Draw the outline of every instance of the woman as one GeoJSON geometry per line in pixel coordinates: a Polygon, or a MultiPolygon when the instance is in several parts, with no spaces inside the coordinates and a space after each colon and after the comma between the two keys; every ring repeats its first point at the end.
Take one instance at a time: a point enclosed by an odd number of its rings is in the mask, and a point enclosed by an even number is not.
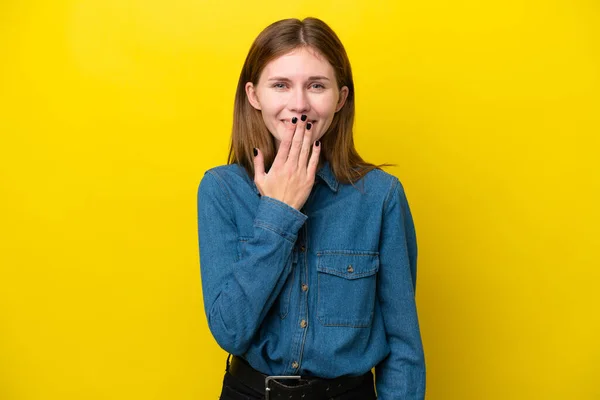
{"type": "Polygon", "coordinates": [[[214,338],[229,355],[220,399],[375,399],[374,383],[380,400],[425,398],[425,365],[415,302],[417,246],[413,222],[403,187],[397,178],[362,160],[354,148],[352,132],[355,106],[353,81],[349,60],[336,34],[323,22],[314,18],[281,20],[267,27],[252,44],[237,85],[229,164],[207,170],[200,184],[198,195],[198,215],[201,275],[206,316],[214,338]],[[370,371],[375,366],[376,383],[370,371]]]}

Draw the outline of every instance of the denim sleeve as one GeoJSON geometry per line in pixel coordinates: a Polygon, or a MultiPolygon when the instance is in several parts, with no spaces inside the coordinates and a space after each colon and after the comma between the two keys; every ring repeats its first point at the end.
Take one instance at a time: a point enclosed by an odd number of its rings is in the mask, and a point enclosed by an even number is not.
{"type": "Polygon", "coordinates": [[[243,250],[239,255],[238,248],[239,235],[234,212],[234,205],[217,173],[208,171],[204,176],[199,185],[197,202],[201,276],[204,305],[209,327],[218,344],[225,350],[236,355],[241,355],[245,352],[267,313],[281,290],[290,271],[286,269],[299,230],[307,218],[304,214],[284,203],[266,196],[261,197],[253,222],[253,237],[244,243],[243,250]]]}
{"type": "Polygon", "coordinates": [[[401,183],[394,178],[385,206],[380,247],[380,269],[378,275],[378,297],[381,307],[387,339],[390,347],[390,353],[376,368],[376,385],[379,400],[423,400],[425,395],[425,361],[418,320],[415,298],[417,249],[415,228],[409,206],[401,183]]]}

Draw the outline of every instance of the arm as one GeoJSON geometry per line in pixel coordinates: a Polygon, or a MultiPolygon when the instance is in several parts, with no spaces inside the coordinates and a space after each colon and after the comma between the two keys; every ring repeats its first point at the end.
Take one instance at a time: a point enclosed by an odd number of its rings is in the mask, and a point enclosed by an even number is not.
{"type": "Polygon", "coordinates": [[[283,286],[290,270],[285,268],[288,263],[299,230],[308,217],[284,203],[266,196],[261,197],[254,221],[252,238],[246,242],[243,254],[238,258],[237,248],[239,239],[231,199],[221,185],[221,179],[216,172],[207,172],[202,179],[198,191],[198,221],[201,276],[205,311],[210,329],[216,340],[223,349],[233,354],[240,355],[246,351],[252,339],[283,286]]]}
{"type": "Polygon", "coordinates": [[[391,350],[389,355],[376,367],[376,385],[379,400],[422,400],[425,395],[425,363],[415,301],[417,249],[415,230],[409,206],[401,183],[395,178],[384,207],[383,224],[380,246],[380,268],[378,276],[378,298],[381,306],[387,338],[391,350]]]}

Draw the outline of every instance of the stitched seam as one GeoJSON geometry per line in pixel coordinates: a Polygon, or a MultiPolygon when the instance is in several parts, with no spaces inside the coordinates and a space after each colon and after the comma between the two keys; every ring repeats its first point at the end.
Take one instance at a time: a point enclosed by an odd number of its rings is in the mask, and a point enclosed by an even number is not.
{"type": "MultiPolygon", "coordinates": [[[[224,184],[224,181],[220,176],[215,170],[210,170],[205,173],[207,173],[214,177],[219,187],[227,199],[227,200],[230,205],[229,209],[232,210],[234,209],[232,200],[229,195],[224,184]]],[[[235,224],[235,220],[231,214],[230,217],[231,222],[235,224]]]]}
{"type": "Polygon", "coordinates": [[[263,228],[273,232],[277,234],[286,240],[292,243],[293,245],[295,242],[295,240],[291,240],[294,238],[288,238],[286,233],[280,231],[275,227],[261,221],[256,221],[254,225],[254,226],[263,228]]]}
{"type": "Polygon", "coordinates": [[[338,255],[342,255],[363,256],[378,256],[379,252],[364,251],[346,250],[323,250],[316,252],[317,256],[338,255]]]}
{"type": "Polygon", "coordinates": [[[388,207],[388,204],[393,196],[393,193],[396,188],[400,182],[399,182],[398,178],[394,177],[392,180],[391,184],[385,199],[383,207],[384,211],[386,211],[388,207]]]}
{"type": "Polygon", "coordinates": [[[292,212],[298,216],[298,214],[299,214],[303,216],[304,214],[292,207],[278,200],[271,198],[267,196],[262,196],[263,199],[271,204],[275,205],[276,206],[281,209],[285,210],[288,212],[292,212]]]}
{"type": "Polygon", "coordinates": [[[344,278],[350,280],[373,275],[378,271],[378,267],[371,270],[359,273],[343,273],[337,270],[324,267],[318,267],[317,271],[344,278]]]}

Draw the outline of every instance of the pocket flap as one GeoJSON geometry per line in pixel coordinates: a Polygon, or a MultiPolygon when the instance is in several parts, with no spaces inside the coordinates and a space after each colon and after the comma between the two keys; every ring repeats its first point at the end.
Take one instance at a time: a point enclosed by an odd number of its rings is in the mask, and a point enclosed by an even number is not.
{"type": "Polygon", "coordinates": [[[347,279],[356,279],[375,274],[379,268],[379,252],[357,251],[322,251],[317,253],[318,260],[317,265],[317,271],[320,272],[338,276],[347,279]]]}

